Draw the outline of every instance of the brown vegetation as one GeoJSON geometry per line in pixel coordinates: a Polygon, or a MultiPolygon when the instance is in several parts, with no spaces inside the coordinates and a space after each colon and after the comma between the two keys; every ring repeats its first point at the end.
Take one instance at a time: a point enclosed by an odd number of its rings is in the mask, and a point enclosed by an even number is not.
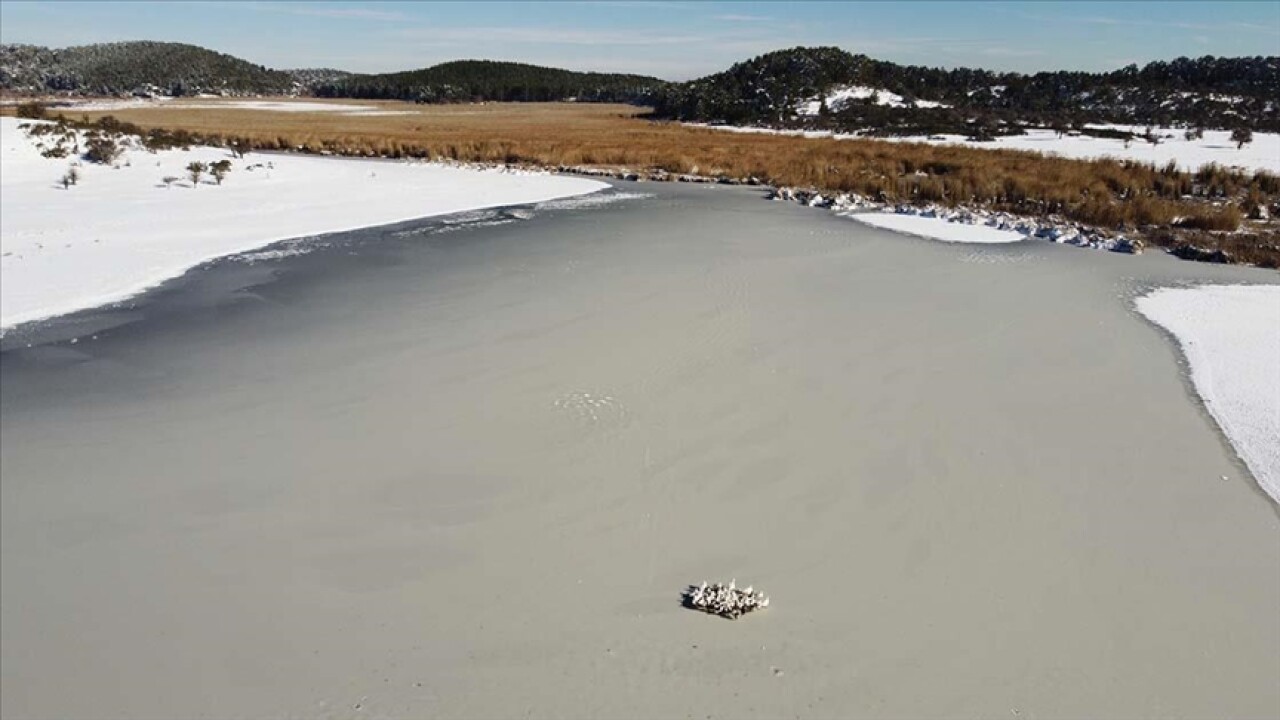
{"type": "MultiPolygon", "coordinates": [[[[855,193],[885,202],[963,204],[1038,216],[1053,215],[1105,229],[1160,230],[1176,238],[1193,231],[1202,244],[1211,233],[1237,230],[1246,212],[1280,202],[1280,177],[1267,173],[1245,174],[1214,166],[1192,173],[1141,163],[1107,159],[1088,161],[1043,156],[1027,152],[861,140],[810,139],[775,135],[734,133],[645,120],[638,108],[622,105],[547,103],[422,106],[400,102],[353,103],[402,114],[364,115],[265,111],[235,108],[184,108],[180,105],[110,111],[119,120],[153,132],[156,144],[210,142],[260,150],[288,150],[349,155],[552,166],[605,166],[742,178],[753,177],[772,184],[855,193]]],[[[1280,253],[1266,240],[1254,255],[1265,265],[1280,266],[1280,253]]],[[[82,118],[95,122],[109,113],[88,112],[82,118]]]]}
{"type": "Polygon", "coordinates": [[[1280,230],[1273,228],[1248,228],[1232,233],[1192,231],[1176,231],[1168,229],[1160,229],[1147,233],[1147,238],[1154,246],[1161,247],[1182,258],[1210,262],[1248,264],[1269,268],[1280,268],[1280,230]]]}

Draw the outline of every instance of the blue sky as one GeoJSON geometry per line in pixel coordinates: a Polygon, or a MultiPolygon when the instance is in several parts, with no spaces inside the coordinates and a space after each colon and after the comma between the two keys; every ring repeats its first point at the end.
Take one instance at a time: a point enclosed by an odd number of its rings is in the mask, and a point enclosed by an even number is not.
{"type": "Polygon", "coordinates": [[[197,44],[276,68],[328,66],[364,72],[410,69],[463,58],[512,60],[577,69],[644,73],[677,80],[703,75],[762,52],[798,45],[834,45],[894,62],[950,67],[964,66],[1023,71],[1050,69],[1100,70],[1184,55],[1280,55],[1280,2],[946,2],[848,3],[790,2],[583,2],[538,3],[480,2],[231,2],[136,3],[4,1],[0,3],[0,41],[56,46],[138,39],[177,41],[197,44]]]}

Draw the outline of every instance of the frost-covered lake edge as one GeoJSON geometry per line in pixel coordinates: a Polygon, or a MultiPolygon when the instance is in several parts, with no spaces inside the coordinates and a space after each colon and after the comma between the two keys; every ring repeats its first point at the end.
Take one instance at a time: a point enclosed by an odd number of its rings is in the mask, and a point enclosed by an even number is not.
{"type": "Polygon", "coordinates": [[[1187,367],[1189,382],[1212,419],[1265,494],[1280,505],[1280,447],[1274,440],[1280,436],[1280,358],[1280,285],[1237,285],[1203,284],[1190,286],[1156,288],[1136,298],[1133,309],[1170,336],[1187,367]]]}
{"type": "Polygon", "coordinates": [[[555,169],[560,173],[638,181],[666,181],[766,187],[770,200],[791,202],[832,212],[867,224],[911,235],[948,242],[1005,243],[1028,239],[1039,239],[1072,246],[1138,255],[1147,247],[1141,239],[1130,234],[1102,229],[1054,217],[1034,217],[961,205],[953,208],[934,204],[918,205],[881,203],[853,193],[828,193],[810,188],[774,187],[755,178],[734,178],[689,174],[655,173],[623,168],[560,166],[555,169]],[[909,230],[893,217],[916,217],[909,230]]]}
{"type": "MultiPolygon", "coordinates": [[[[495,168],[372,159],[332,158],[283,153],[234,157],[227,149],[201,146],[147,151],[127,141],[122,154],[110,163],[89,163],[72,156],[45,156],[51,146],[39,144],[19,127],[29,121],[0,117],[0,157],[5,165],[0,184],[4,210],[0,217],[0,333],[28,323],[126,300],[213,259],[260,249],[287,240],[486,209],[535,204],[590,194],[609,188],[606,183],[530,169],[495,168]],[[224,178],[213,178],[209,167],[226,162],[224,178]],[[190,173],[197,162],[205,171],[190,173]]],[[[83,147],[87,135],[78,131],[73,141],[83,147]]]]}

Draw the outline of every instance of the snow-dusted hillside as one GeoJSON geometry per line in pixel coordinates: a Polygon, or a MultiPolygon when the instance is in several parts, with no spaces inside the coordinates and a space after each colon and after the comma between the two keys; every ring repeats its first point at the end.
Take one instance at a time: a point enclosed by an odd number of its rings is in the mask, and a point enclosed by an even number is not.
{"type": "Polygon", "coordinates": [[[127,41],[58,48],[24,45],[0,44],[0,87],[31,92],[73,92],[108,95],[139,92],[179,95],[201,92],[215,92],[228,95],[293,93],[298,87],[294,77],[287,73],[269,69],[242,59],[196,46],[175,42],[127,41]]]}
{"type": "Polygon", "coordinates": [[[83,163],[78,184],[64,189],[58,181],[67,172],[70,160],[43,158],[14,117],[0,121],[0,329],[126,298],[210,259],[251,250],[280,240],[496,206],[531,203],[594,192],[608,186],[598,181],[541,174],[473,170],[417,163],[256,154],[233,161],[233,168],[220,187],[206,177],[195,187],[183,169],[194,160],[207,163],[230,158],[226,150],[208,147],[158,152],[128,151],[114,167],[83,163]]]}
{"type": "Polygon", "coordinates": [[[892,132],[965,133],[977,128],[984,135],[1002,123],[1032,124],[1117,122],[1166,126],[1190,126],[1224,130],[1246,127],[1256,132],[1280,132],[1280,57],[1186,57],[1125,67],[1109,72],[1048,71],[1031,74],[998,72],[977,68],[939,68],[899,65],[829,46],[791,48],[767,53],[736,64],[722,72],[663,88],[653,100],[655,118],[745,126],[805,127],[809,116],[823,114],[822,127],[847,134],[872,129],[892,132]]]}

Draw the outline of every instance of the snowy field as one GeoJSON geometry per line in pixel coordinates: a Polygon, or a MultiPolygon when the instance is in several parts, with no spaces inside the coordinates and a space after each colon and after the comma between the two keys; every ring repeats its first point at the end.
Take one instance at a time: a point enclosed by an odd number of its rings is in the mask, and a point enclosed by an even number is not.
{"type": "Polygon", "coordinates": [[[388,110],[369,105],[363,105],[300,101],[221,101],[217,102],[173,102],[162,106],[168,109],[235,109],[295,113],[323,113],[347,116],[366,116],[411,115],[417,112],[412,110],[388,110]]]}
{"type": "MultiPolygon", "coordinates": [[[[1255,132],[1253,142],[1238,150],[1228,131],[1206,131],[1203,140],[1186,140],[1183,130],[1175,128],[1158,128],[1154,131],[1162,138],[1158,146],[1139,140],[1132,141],[1127,148],[1122,140],[1081,136],[1057,136],[1056,132],[1046,129],[1029,130],[1025,135],[1001,137],[989,142],[974,142],[960,135],[914,136],[895,138],[870,138],[898,142],[961,145],[983,149],[1000,149],[1023,150],[1077,159],[1092,159],[1108,157],[1146,162],[1163,165],[1172,160],[1182,169],[1193,171],[1211,163],[1240,168],[1250,172],[1258,170],[1280,173],[1280,134],[1255,132]]],[[[777,134],[812,138],[863,139],[862,135],[833,133],[822,131],[792,131],[753,127],[719,126],[689,123],[693,127],[705,127],[726,132],[777,134]]],[[[1104,127],[1144,132],[1146,128],[1109,125],[1104,127]]]]}
{"type": "Polygon", "coordinates": [[[294,113],[323,113],[352,116],[416,115],[414,110],[390,110],[370,105],[317,102],[297,100],[280,101],[260,100],[219,100],[198,97],[193,99],[156,98],[151,99],[93,100],[53,106],[50,110],[55,114],[59,111],[110,111],[138,109],[231,109],[294,113]]]}
{"type": "Polygon", "coordinates": [[[0,118],[0,329],[127,298],[210,259],[251,250],[281,240],[497,206],[532,203],[585,194],[609,187],[598,181],[545,174],[471,170],[430,164],[259,154],[233,160],[233,168],[220,187],[206,175],[196,187],[182,170],[193,161],[208,163],[231,158],[225,150],[214,148],[155,152],[128,150],[114,167],[82,163],[79,183],[66,190],[58,183],[72,160],[43,158],[14,118],[0,118]],[[163,177],[182,178],[167,187],[163,177]]]}
{"type": "Polygon", "coordinates": [[[930,217],[889,212],[872,212],[870,213],[851,213],[848,217],[867,225],[925,238],[954,243],[997,244],[1018,242],[1025,239],[1024,235],[1016,231],[999,229],[985,225],[953,222],[941,217],[930,217]]]}
{"type": "MultiPolygon", "coordinates": [[[[1255,132],[1253,142],[1239,149],[1230,139],[1230,131],[1206,131],[1202,140],[1186,140],[1183,129],[1159,128],[1154,131],[1161,138],[1157,146],[1136,138],[1126,148],[1123,140],[1085,136],[1066,136],[1059,138],[1053,130],[1030,130],[1025,135],[1000,137],[990,142],[973,142],[960,135],[944,135],[933,138],[919,137],[892,138],[896,141],[959,145],[981,148],[1027,150],[1079,159],[1109,157],[1147,162],[1162,166],[1173,160],[1181,169],[1193,171],[1210,163],[1241,168],[1247,171],[1263,170],[1280,173],[1280,134],[1255,132]]],[[[1140,134],[1146,131],[1144,127],[1108,125],[1099,127],[1128,130],[1140,134]]]]}
{"type": "Polygon", "coordinates": [[[1213,285],[1190,288],[1162,288],[1136,300],[1137,310],[1175,336],[1190,366],[1191,379],[1205,406],[1267,494],[1280,503],[1280,286],[1234,286],[1213,285]]]}
{"type": "Polygon", "coordinates": [[[74,100],[50,103],[50,107],[53,112],[72,110],[79,111],[110,111],[128,109],[153,108],[167,106],[173,98],[159,98],[100,99],[92,100],[74,100]]]}

